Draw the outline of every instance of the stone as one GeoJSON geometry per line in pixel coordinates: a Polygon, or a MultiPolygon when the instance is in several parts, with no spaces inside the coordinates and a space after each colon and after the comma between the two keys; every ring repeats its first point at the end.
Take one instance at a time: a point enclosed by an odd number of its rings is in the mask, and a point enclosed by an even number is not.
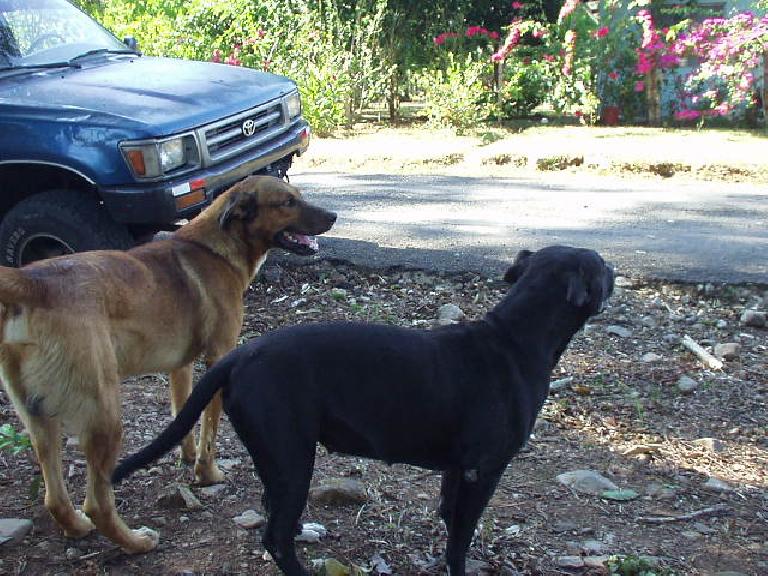
{"type": "Polygon", "coordinates": [[[714,477],[710,477],[703,485],[704,487],[717,492],[730,492],[735,489],[727,483],[714,477]]]}
{"type": "Polygon", "coordinates": [[[648,352],[641,357],[641,361],[645,363],[652,363],[657,362],[663,359],[664,358],[660,355],[652,352],[648,352]]]}
{"type": "Polygon", "coordinates": [[[81,554],[80,550],[76,548],[72,547],[66,549],[65,555],[67,560],[75,560],[80,558],[81,554]]]}
{"type": "Polygon", "coordinates": [[[582,543],[582,548],[583,552],[587,555],[593,556],[602,554],[605,550],[605,544],[599,541],[595,540],[588,540],[582,543]]]}
{"type": "Polygon", "coordinates": [[[226,484],[216,484],[204,487],[199,490],[204,495],[209,497],[213,497],[218,495],[226,489],[226,484]]]}
{"type": "Polygon", "coordinates": [[[368,500],[367,491],[363,483],[358,480],[347,478],[341,479],[332,479],[327,481],[322,485],[311,488],[309,492],[309,500],[317,504],[334,505],[339,505],[362,504],[368,500]]]}
{"type": "Polygon", "coordinates": [[[608,325],[605,329],[606,333],[610,335],[614,335],[623,338],[629,338],[632,334],[632,330],[628,328],[622,326],[616,325],[608,325]]]}
{"type": "Polygon", "coordinates": [[[588,556],[583,558],[584,566],[587,568],[594,570],[605,570],[606,566],[604,565],[610,560],[610,556],[604,555],[597,555],[593,556],[588,556]]]}
{"type": "Polygon", "coordinates": [[[662,339],[666,344],[673,345],[673,346],[678,344],[679,343],[681,339],[679,335],[673,333],[669,333],[664,335],[662,339]]]}
{"type": "Polygon", "coordinates": [[[712,453],[717,453],[721,452],[724,448],[723,442],[717,439],[713,438],[701,438],[693,441],[694,445],[700,446],[704,448],[708,451],[712,453]]]}
{"type": "Polygon", "coordinates": [[[8,542],[15,544],[20,543],[31,530],[33,525],[31,520],[27,519],[11,518],[0,519],[0,544],[8,542]]]}
{"type": "Polygon", "coordinates": [[[190,510],[196,510],[202,508],[202,504],[187,486],[180,485],[176,485],[171,487],[160,495],[157,500],[157,504],[162,507],[169,508],[184,508],[190,510]]]}
{"type": "Polygon", "coordinates": [[[484,561],[475,559],[467,558],[466,561],[465,572],[467,576],[485,576],[491,573],[491,568],[490,564],[484,561]]]}
{"type": "Polygon", "coordinates": [[[654,317],[650,316],[644,316],[641,320],[641,324],[646,327],[652,329],[657,327],[658,323],[656,319],[654,317]]]}
{"type": "Polygon", "coordinates": [[[723,319],[719,319],[716,323],[716,327],[719,329],[723,329],[727,328],[728,324],[728,322],[727,321],[723,319]]]}
{"type": "Polygon", "coordinates": [[[607,490],[618,490],[617,486],[607,478],[596,472],[591,470],[574,470],[559,475],[555,478],[562,484],[569,487],[575,491],[598,496],[607,490]]]}
{"type": "Polygon", "coordinates": [[[465,314],[459,306],[452,304],[443,304],[438,310],[437,316],[438,324],[442,325],[457,324],[465,318],[465,314]]]}
{"type": "Polygon", "coordinates": [[[698,540],[702,538],[702,534],[701,533],[694,530],[684,530],[680,532],[680,535],[689,540],[698,540]]]}
{"type": "Polygon", "coordinates": [[[260,527],[264,525],[266,521],[265,517],[253,510],[250,509],[245,511],[240,515],[233,518],[234,522],[240,527],[246,529],[251,529],[260,527]]]}
{"type": "Polygon", "coordinates": [[[677,385],[679,391],[685,394],[691,393],[697,389],[699,385],[697,381],[686,375],[682,375],[678,380],[677,385]]]}
{"type": "Polygon", "coordinates": [[[563,378],[557,380],[551,381],[549,386],[550,392],[556,392],[561,390],[571,385],[573,381],[572,375],[567,377],[563,378]]]}
{"type": "Polygon", "coordinates": [[[714,355],[717,357],[727,361],[732,361],[739,358],[741,351],[741,345],[738,343],[724,343],[715,345],[714,350],[714,355]]]}
{"type": "Polygon", "coordinates": [[[565,556],[561,556],[557,558],[557,563],[558,567],[569,569],[576,569],[583,568],[585,564],[581,556],[573,555],[567,555],[565,556]]]}
{"type": "Polygon", "coordinates": [[[747,309],[741,314],[740,320],[745,326],[756,327],[761,328],[766,326],[766,314],[757,310],[747,309]]]}

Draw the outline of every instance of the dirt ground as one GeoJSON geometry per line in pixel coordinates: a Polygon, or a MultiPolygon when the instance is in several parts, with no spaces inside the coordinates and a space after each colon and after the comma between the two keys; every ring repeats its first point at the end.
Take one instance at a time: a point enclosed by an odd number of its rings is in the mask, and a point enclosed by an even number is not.
{"type": "MultiPolygon", "coordinates": [[[[527,448],[513,461],[485,513],[470,552],[476,571],[491,574],[605,574],[604,562],[612,555],[643,556],[656,574],[712,575],[729,571],[746,575],[768,574],[768,330],[744,325],[739,319],[746,308],[766,309],[766,286],[695,286],[644,284],[641,279],[622,279],[608,309],[577,335],[553,374],[556,384],[527,448]],[[557,482],[556,475],[576,469],[593,469],[638,496],[622,502],[580,493],[557,482]],[[719,343],[739,343],[738,355],[720,370],[710,369],[677,341],[686,334],[709,350],[719,343]],[[685,374],[695,382],[695,391],[681,392],[677,381],[685,374]],[[717,512],[687,519],[682,515],[709,510],[717,512]]],[[[42,506],[42,495],[30,493],[38,467],[29,451],[16,456],[0,453],[0,517],[32,518],[35,527],[21,544],[0,544],[0,573],[33,575],[278,574],[272,562],[265,558],[258,531],[240,529],[232,519],[249,508],[261,513],[261,487],[246,453],[225,418],[217,447],[227,481],[214,493],[192,486],[203,507],[193,509],[173,505],[159,497],[174,483],[189,484],[192,470],[170,455],[123,483],[116,491],[118,509],[131,526],[147,525],[161,531],[160,547],[145,556],[126,556],[98,533],[77,541],[65,540],[42,506]]],[[[460,305],[468,320],[478,318],[502,297],[504,284],[475,274],[434,275],[416,271],[359,269],[335,262],[271,260],[246,297],[247,318],[242,338],[250,338],[283,325],[329,319],[351,319],[432,327],[441,304],[460,305]]],[[[443,574],[444,530],[436,515],[439,476],[421,469],[329,454],[319,447],[313,486],[341,477],[360,481],[367,495],[361,505],[308,505],[304,521],[322,523],[329,532],[316,543],[298,544],[303,561],[330,559],[371,570],[371,574],[443,574]]],[[[129,380],[124,386],[125,452],[134,451],[156,435],[169,418],[167,382],[161,375],[129,380]]],[[[66,442],[63,466],[75,501],[82,501],[85,467],[75,441],[66,442]]],[[[19,425],[6,396],[0,392],[0,421],[19,425]]],[[[636,574],[625,561],[623,574],[636,574]]]]}
{"type": "Polygon", "coordinates": [[[535,174],[571,173],[576,172],[592,176],[607,176],[755,182],[768,183],[768,133],[764,131],[713,129],[660,129],[643,127],[551,126],[529,121],[505,128],[486,127],[459,136],[448,130],[427,129],[419,125],[392,128],[371,123],[359,124],[335,138],[315,138],[305,156],[297,160],[294,170],[313,170],[374,173],[435,173],[474,176],[507,176],[524,172],[535,174]]]}

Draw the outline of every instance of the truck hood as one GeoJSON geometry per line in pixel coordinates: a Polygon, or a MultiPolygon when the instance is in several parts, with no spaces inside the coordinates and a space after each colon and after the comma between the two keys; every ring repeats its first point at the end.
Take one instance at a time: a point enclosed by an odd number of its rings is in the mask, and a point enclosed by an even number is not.
{"type": "Polygon", "coordinates": [[[84,61],[81,68],[67,68],[0,75],[0,115],[30,114],[40,120],[50,113],[57,122],[76,122],[81,125],[110,126],[136,131],[138,137],[163,136],[180,132],[236,113],[281,96],[295,89],[295,84],[285,77],[229,65],[161,58],[132,56],[114,56],[84,61]]]}

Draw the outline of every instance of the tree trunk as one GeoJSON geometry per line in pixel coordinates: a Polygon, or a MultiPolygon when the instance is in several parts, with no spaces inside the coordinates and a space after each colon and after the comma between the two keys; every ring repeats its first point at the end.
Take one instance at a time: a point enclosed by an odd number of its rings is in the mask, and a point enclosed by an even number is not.
{"type": "Polygon", "coordinates": [[[398,100],[397,95],[398,89],[399,69],[396,65],[390,76],[388,99],[389,119],[392,124],[396,124],[398,119],[398,100]]]}
{"type": "Polygon", "coordinates": [[[658,68],[654,66],[646,75],[646,93],[648,113],[648,122],[649,126],[661,126],[662,121],[661,114],[661,94],[659,88],[660,72],[658,68]]]}

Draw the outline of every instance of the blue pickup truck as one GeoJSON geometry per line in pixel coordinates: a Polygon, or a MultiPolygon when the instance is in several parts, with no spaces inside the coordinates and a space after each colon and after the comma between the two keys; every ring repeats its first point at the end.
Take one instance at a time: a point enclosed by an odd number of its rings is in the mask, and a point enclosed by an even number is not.
{"type": "Polygon", "coordinates": [[[311,129],[301,115],[301,103],[296,84],[285,77],[227,65],[141,56],[133,39],[119,40],[66,0],[0,0],[0,264],[14,266],[65,253],[102,248],[125,248],[152,237],[159,230],[171,230],[198,214],[217,194],[237,180],[258,172],[284,177],[295,155],[303,153],[308,147],[311,129]]]}

